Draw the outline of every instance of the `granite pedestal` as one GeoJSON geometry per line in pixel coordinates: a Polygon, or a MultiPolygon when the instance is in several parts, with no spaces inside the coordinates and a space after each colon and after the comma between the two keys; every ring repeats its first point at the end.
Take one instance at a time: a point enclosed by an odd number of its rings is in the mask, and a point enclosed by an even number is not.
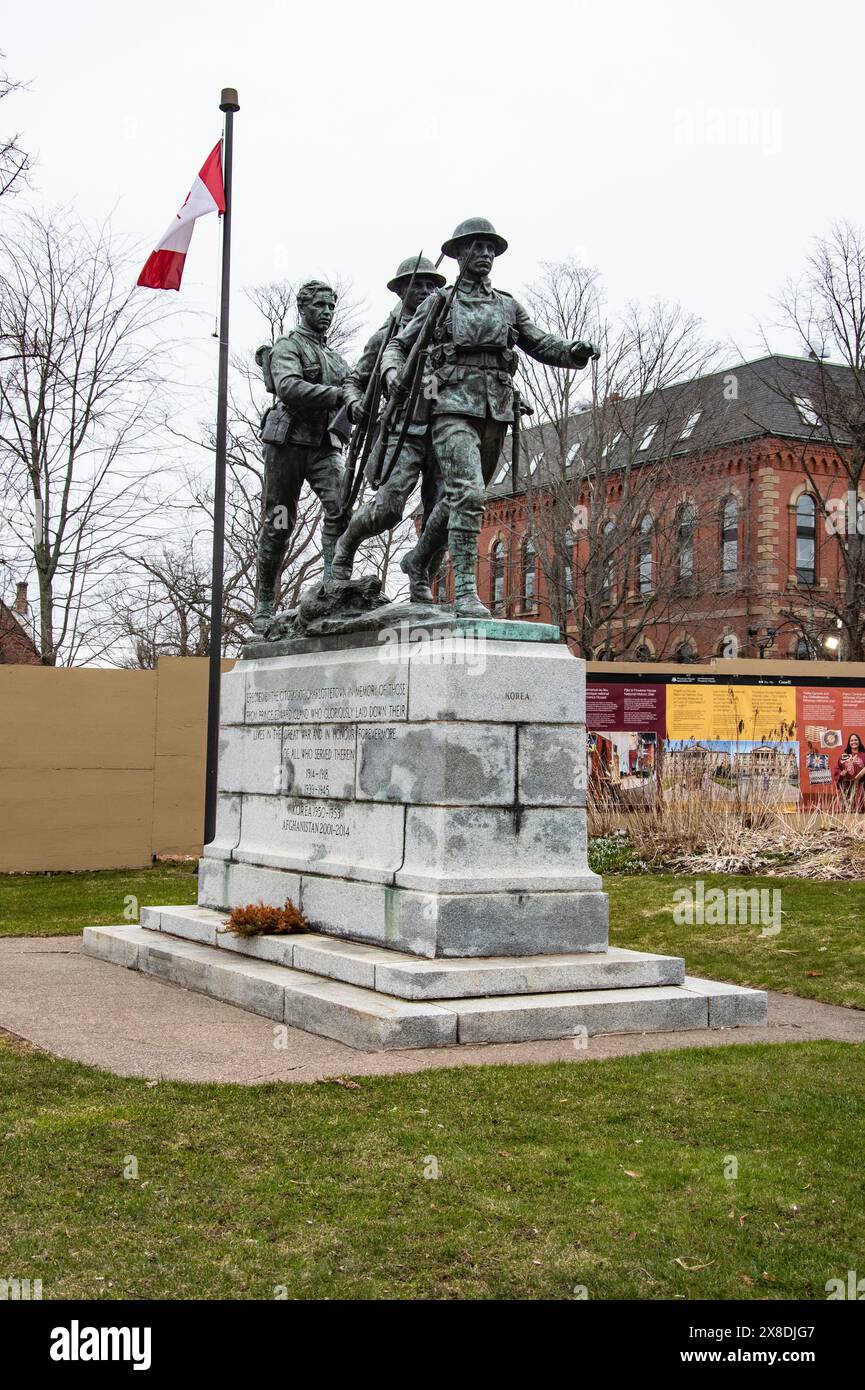
{"type": "Polygon", "coordinates": [[[681,959],[608,950],[607,898],[586,860],[585,668],[545,625],[451,620],[440,626],[403,622],[374,633],[257,644],[223,677],[217,831],[199,863],[199,908],[146,909],[140,927],[88,929],[85,950],[360,1047],[411,1047],[555,1037],[571,1032],[625,1031],[755,1023],[765,1016],[765,995],[686,981],[681,959]],[[231,907],[257,902],[281,906],[289,898],[302,909],[315,934],[241,941],[224,930],[231,907]]]}

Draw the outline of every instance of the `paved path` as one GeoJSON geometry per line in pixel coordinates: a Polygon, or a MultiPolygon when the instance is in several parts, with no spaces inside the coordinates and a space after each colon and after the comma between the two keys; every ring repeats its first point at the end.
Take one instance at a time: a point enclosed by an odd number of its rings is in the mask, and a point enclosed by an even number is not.
{"type": "Polygon", "coordinates": [[[0,1028],[57,1055],[123,1075],[153,1079],[252,1084],[281,1080],[307,1083],[332,1077],[411,1073],[433,1068],[504,1063],[578,1061],[699,1046],[826,1039],[865,1043],[865,1012],[773,993],[769,994],[769,1026],[720,1031],[611,1035],[589,1039],[586,1050],[577,1050],[572,1040],[367,1053],[294,1029],[286,1029],[287,1047],[275,1047],[274,1024],[269,1020],[139,973],[84,956],[80,937],[0,938],[0,1028]]]}

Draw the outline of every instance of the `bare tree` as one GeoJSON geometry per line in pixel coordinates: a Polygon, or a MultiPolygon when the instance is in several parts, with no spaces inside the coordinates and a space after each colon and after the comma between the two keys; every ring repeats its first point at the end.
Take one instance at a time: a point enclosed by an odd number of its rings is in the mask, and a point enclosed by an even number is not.
{"type": "MultiPolygon", "coordinates": [[[[20,132],[5,136],[0,136],[0,197],[13,193],[26,182],[32,165],[31,157],[20,145],[20,132]]],[[[12,94],[23,89],[24,84],[11,80],[6,72],[2,71],[0,75],[0,101],[12,94]]],[[[0,63],[5,61],[5,54],[0,50],[0,63]]]]}
{"type": "Polygon", "coordinates": [[[143,555],[127,556],[131,563],[129,572],[120,580],[114,580],[106,587],[105,606],[119,652],[115,664],[128,668],[154,668],[160,656],[206,656],[210,643],[210,561],[205,537],[189,530],[175,542],[143,555]]]}
{"type": "Polygon", "coordinates": [[[150,298],[134,292],[131,265],[106,228],[91,232],[68,212],[41,216],[31,212],[17,219],[0,250],[0,331],[3,361],[0,370],[0,525],[8,562],[22,575],[35,568],[38,592],[39,642],[43,664],[73,664],[81,655],[98,656],[105,646],[92,621],[101,586],[130,538],[138,539],[155,516],[158,503],[151,490],[159,470],[145,454],[153,442],[155,397],[165,385],[159,371],[159,351],[149,330],[163,315],[150,298]]]}
{"type": "Polygon", "coordinates": [[[715,347],[704,342],[699,321],[675,305],[629,306],[618,324],[606,319],[596,272],[569,261],[545,265],[540,279],[523,296],[533,319],[560,338],[594,340],[602,355],[587,375],[575,376],[525,360],[521,364],[522,392],[535,408],[534,427],[527,440],[526,498],[529,557],[510,567],[522,592],[517,602],[526,606],[526,575],[539,565],[552,617],[581,655],[627,656],[640,646],[646,629],[672,631],[693,604],[695,575],[680,566],[682,519],[679,503],[686,475],[684,434],[689,418],[708,409],[707,390],[700,381],[714,359],[715,347]]]}
{"type": "Polygon", "coordinates": [[[835,225],[827,238],[818,238],[801,279],[787,283],[778,302],[786,325],[794,329],[809,360],[800,364],[787,358],[772,368],[771,389],[796,408],[801,419],[809,425],[809,435],[799,449],[799,458],[822,522],[815,537],[815,551],[835,549],[840,584],[821,589],[814,565],[811,581],[804,567],[797,572],[798,593],[781,612],[784,620],[800,630],[816,652],[821,650],[827,634],[840,636],[842,659],[865,660],[865,229],[843,222],[835,225]],[[825,474],[814,469],[815,445],[826,444],[834,456],[845,494],[841,499],[828,497],[825,474]]]}

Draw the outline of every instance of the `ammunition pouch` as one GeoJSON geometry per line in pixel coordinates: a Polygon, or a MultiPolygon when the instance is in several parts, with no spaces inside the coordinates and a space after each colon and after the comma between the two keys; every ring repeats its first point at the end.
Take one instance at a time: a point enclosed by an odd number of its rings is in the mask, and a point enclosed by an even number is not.
{"type": "MultiPolygon", "coordinates": [[[[478,348],[458,347],[452,344],[439,344],[430,349],[429,364],[433,372],[446,368],[492,371],[514,375],[518,361],[516,352],[509,348],[500,347],[478,348]]],[[[458,376],[448,373],[448,379],[457,380],[458,376]]]]}
{"type": "Polygon", "coordinates": [[[280,403],[268,408],[262,416],[260,438],[263,443],[279,446],[284,446],[287,442],[291,424],[291,418],[282,404],[280,403]]]}

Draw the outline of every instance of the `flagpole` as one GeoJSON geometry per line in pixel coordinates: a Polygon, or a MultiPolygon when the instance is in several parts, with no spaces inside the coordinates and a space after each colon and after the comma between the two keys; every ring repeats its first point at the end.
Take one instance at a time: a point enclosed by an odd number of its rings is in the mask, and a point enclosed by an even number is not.
{"type": "Polygon", "coordinates": [[[220,696],[227,440],[227,408],[229,349],[229,308],[232,193],[233,119],[239,107],[237,90],[227,87],[221,92],[220,110],[224,113],[223,174],[225,205],[222,228],[221,298],[220,303],[217,418],[216,431],[209,671],[205,795],[204,844],[208,843],[215,837],[217,800],[217,773],[220,696]]]}

